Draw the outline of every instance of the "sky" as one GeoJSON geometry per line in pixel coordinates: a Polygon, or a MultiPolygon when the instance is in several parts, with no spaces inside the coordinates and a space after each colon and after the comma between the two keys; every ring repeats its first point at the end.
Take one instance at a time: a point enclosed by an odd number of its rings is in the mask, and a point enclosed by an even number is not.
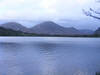
{"type": "MultiPolygon", "coordinates": [[[[92,21],[93,22],[95,19],[92,19],[93,18],[87,17],[86,15],[84,15],[84,13],[82,12],[82,9],[88,10],[90,7],[97,7],[97,4],[95,5],[95,3],[94,0],[0,0],[0,20],[24,20],[24,21],[33,21],[33,22],[36,22],[36,21],[47,21],[47,20],[51,20],[59,23],[64,25],[65,27],[67,22],[68,23],[68,21],[73,21],[73,22],[78,21],[82,22],[82,23],[85,22],[85,20],[87,21],[87,20],[91,22],[92,21]],[[83,19],[84,21],[82,22],[83,19]]],[[[97,26],[95,28],[98,27],[98,24],[100,24],[99,21],[97,21],[95,22],[97,26]],[[97,22],[97,23],[96,22],[97,22]]],[[[91,28],[93,28],[92,26],[91,28]]],[[[99,4],[98,5],[100,6],[99,4]]],[[[80,26],[80,24],[79,25],[80,26]]],[[[74,24],[74,23],[73,24],[74,24]]],[[[27,26],[27,25],[26,25],[27,26]]],[[[31,25],[30,26],[31,26],[31,25]]],[[[70,25],[69,25],[70,26],[70,25]]]]}

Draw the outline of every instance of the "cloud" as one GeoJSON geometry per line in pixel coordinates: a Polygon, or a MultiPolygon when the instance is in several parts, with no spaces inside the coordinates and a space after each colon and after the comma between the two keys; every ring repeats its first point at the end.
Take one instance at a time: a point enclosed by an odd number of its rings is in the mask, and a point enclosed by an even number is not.
{"type": "Polygon", "coordinates": [[[83,17],[85,16],[82,14],[82,8],[83,8],[87,7],[85,6],[90,4],[88,4],[89,2],[91,0],[89,0],[88,1],[87,3],[85,1],[87,1],[87,0],[86,0],[82,1],[84,0],[1,0],[0,3],[0,19],[14,19],[12,18],[17,19],[49,19],[47,20],[52,19],[67,18],[72,18],[70,19],[75,18],[75,20],[78,16],[80,18],[83,17]],[[81,3],[83,4],[80,4],[81,3]]]}
{"type": "Polygon", "coordinates": [[[89,7],[99,8],[100,6],[100,4],[97,3],[95,6],[94,0],[0,0],[0,19],[6,19],[10,21],[17,21],[23,24],[24,25],[29,27],[39,23],[46,20],[51,20],[63,26],[70,26],[68,27],[72,26],[78,28],[87,28],[88,25],[88,28],[93,29],[97,29],[95,28],[99,27],[100,23],[99,21],[91,18],[84,15],[82,11],[83,8],[88,10],[89,7]]]}

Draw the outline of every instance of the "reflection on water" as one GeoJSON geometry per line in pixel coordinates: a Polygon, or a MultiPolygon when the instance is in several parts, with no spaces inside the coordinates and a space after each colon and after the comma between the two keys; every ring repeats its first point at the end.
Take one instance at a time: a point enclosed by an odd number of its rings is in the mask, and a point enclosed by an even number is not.
{"type": "Polygon", "coordinates": [[[99,45],[100,39],[98,38],[57,38],[51,37],[41,38],[23,37],[25,38],[19,37],[16,38],[12,37],[0,38],[0,75],[95,75],[95,71],[96,72],[100,71],[100,43],[99,45]]]}

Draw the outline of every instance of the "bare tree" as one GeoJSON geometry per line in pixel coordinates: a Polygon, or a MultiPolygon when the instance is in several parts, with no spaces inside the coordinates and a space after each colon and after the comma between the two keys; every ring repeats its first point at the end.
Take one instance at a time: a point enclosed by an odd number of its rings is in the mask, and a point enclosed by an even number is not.
{"type": "MultiPolygon", "coordinates": [[[[92,18],[99,19],[100,21],[100,11],[98,10],[96,10],[92,8],[91,8],[87,11],[83,9],[84,14],[87,16],[94,17],[92,18]]],[[[96,0],[96,2],[100,2],[100,0],[96,0]]]]}

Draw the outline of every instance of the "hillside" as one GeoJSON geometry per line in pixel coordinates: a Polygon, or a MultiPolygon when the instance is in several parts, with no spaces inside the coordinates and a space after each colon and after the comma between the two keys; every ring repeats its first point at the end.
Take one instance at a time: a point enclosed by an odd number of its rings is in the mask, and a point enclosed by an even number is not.
{"type": "Polygon", "coordinates": [[[51,35],[79,35],[80,33],[78,30],[72,27],[73,28],[66,28],[59,25],[53,22],[49,21],[45,22],[44,22],[37,25],[31,28],[30,27],[30,32],[33,33],[33,32],[37,34],[51,35]]]}
{"type": "Polygon", "coordinates": [[[95,33],[95,36],[100,36],[100,28],[99,28],[95,31],[94,35],[95,33]]]}
{"type": "Polygon", "coordinates": [[[8,29],[11,29],[17,31],[28,32],[28,28],[27,28],[20,24],[15,22],[7,22],[9,23],[5,23],[1,25],[0,26],[1,27],[8,29]]]}
{"type": "Polygon", "coordinates": [[[98,28],[95,32],[91,30],[83,29],[84,30],[79,30],[73,27],[66,27],[60,26],[60,25],[55,23],[51,21],[47,21],[45,22],[44,22],[34,26],[34,27],[29,28],[25,27],[22,25],[18,23],[14,22],[10,22],[0,25],[0,35],[3,36],[34,36],[34,35],[38,36],[36,35],[41,36],[71,36],[86,37],[91,37],[100,36],[100,28],[98,28]]]}
{"type": "Polygon", "coordinates": [[[20,36],[25,35],[23,32],[19,31],[15,31],[10,29],[6,29],[2,27],[0,27],[0,36],[20,36]]]}

